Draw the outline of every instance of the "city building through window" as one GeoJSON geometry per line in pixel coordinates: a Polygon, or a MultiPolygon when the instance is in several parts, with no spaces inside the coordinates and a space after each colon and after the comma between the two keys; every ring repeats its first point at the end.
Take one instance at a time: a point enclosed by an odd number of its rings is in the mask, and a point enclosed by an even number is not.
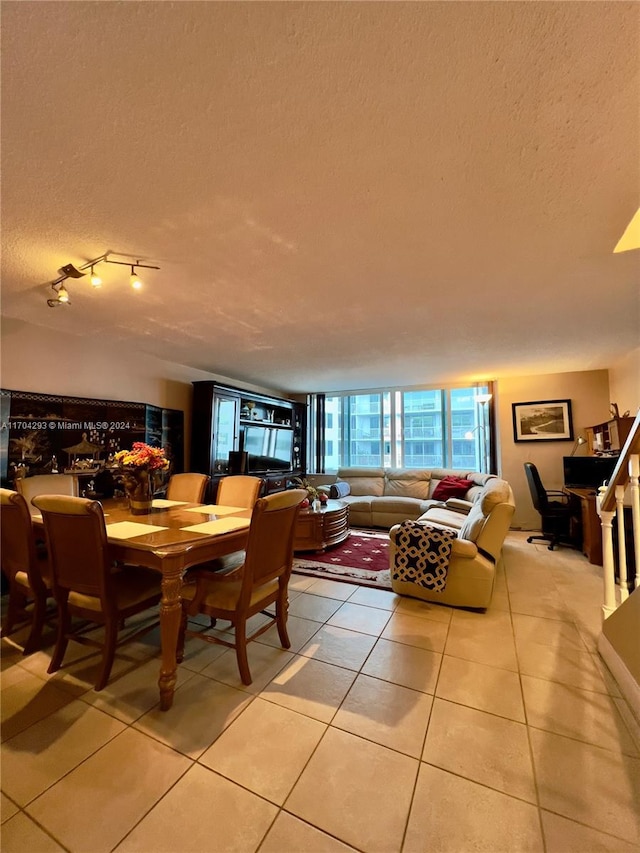
{"type": "Polygon", "coordinates": [[[486,403],[491,391],[488,385],[459,388],[409,390],[393,389],[371,392],[330,395],[324,396],[324,417],[321,424],[316,414],[323,407],[316,407],[314,396],[310,401],[310,433],[311,445],[309,459],[324,460],[324,471],[335,471],[340,467],[451,468],[463,471],[489,471],[492,457],[492,437],[490,408],[486,403]],[[317,441],[324,450],[324,454],[316,454],[317,441]]]}

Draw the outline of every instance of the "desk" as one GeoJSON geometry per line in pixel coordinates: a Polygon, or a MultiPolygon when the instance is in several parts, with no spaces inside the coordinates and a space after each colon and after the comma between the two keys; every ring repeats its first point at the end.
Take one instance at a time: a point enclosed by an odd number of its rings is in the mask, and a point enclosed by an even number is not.
{"type": "MultiPolygon", "coordinates": [[[[162,710],[168,710],[172,705],[177,675],[176,651],[181,615],[181,602],[180,591],[185,570],[189,567],[246,548],[249,526],[228,532],[196,532],[183,529],[218,518],[213,505],[184,504],[168,506],[155,506],[149,515],[131,515],[126,499],[112,499],[102,501],[110,550],[114,560],[150,568],[161,573],[162,600],[160,605],[161,649],[162,660],[158,683],[162,710]],[[124,539],[110,535],[110,525],[125,522],[166,528],[124,539]],[[207,506],[208,512],[191,511],[198,506],[207,506]]],[[[221,519],[250,519],[252,510],[221,508],[221,519]]],[[[41,515],[33,518],[35,525],[42,525],[41,515]]],[[[171,502],[159,501],[153,503],[166,504],[171,502]]]]}
{"type": "Polygon", "coordinates": [[[588,488],[567,488],[563,490],[569,495],[575,507],[581,528],[582,546],[581,550],[591,564],[599,565],[603,564],[601,522],[596,509],[596,491],[588,488]]]}

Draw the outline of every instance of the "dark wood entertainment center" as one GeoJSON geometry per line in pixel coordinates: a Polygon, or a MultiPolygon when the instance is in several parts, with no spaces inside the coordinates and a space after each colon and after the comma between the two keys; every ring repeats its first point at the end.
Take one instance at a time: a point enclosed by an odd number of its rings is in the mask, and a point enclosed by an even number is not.
{"type": "Polygon", "coordinates": [[[207,500],[214,500],[220,478],[227,475],[244,473],[261,477],[264,481],[263,495],[285,489],[292,478],[305,476],[306,467],[306,405],[297,401],[257,394],[209,381],[193,382],[193,394],[190,471],[208,474],[212,479],[207,500]],[[262,452],[253,452],[259,448],[262,452]]]}

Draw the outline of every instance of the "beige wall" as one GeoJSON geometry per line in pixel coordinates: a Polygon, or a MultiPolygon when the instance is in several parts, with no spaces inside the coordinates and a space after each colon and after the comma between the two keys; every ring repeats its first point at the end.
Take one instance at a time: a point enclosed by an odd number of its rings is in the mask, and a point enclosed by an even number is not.
{"type": "MultiPolygon", "coordinates": [[[[512,484],[517,507],[511,526],[526,529],[539,529],[540,517],[533,508],[524,473],[524,462],[531,460],[537,467],[546,489],[560,489],[563,485],[563,456],[571,454],[574,443],[566,441],[530,442],[513,442],[512,403],[571,399],[574,436],[585,435],[585,427],[605,421],[610,417],[608,370],[599,370],[502,379],[498,382],[497,399],[497,414],[500,442],[501,475],[512,484]]],[[[584,447],[576,452],[584,454],[584,447]]]]}
{"type": "Polygon", "coordinates": [[[640,407],[640,346],[613,365],[609,371],[611,401],[617,404],[620,415],[627,411],[634,417],[640,407]]]}
{"type": "MultiPolygon", "coordinates": [[[[186,465],[188,460],[192,387],[191,382],[199,380],[214,380],[268,394],[277,391],[237,382],[233,379],[147,356],[128,352],[122,347],[84,337],[64,336],[51,330],[3,317],[0,385],[8,389],[139,402],[183,410],[185,414],[186,465]]],[[[524,474],[523,462],[534,461],[547,488],[560,488],[563,482],[562,457],[570,453],[574,444],[567,442],[513,443],[511,403],[555,399],[571,399],[575,435],[584,434],[584,427],[609,419],[610,400],[608,371],[601,370],[504,379],[497,383],[496,399],[500,468],[500,474],[513,485],[517,508],[512,526],[531,530],[539,527],[539,516],[533,509],[524,474]]],[[[618,365],[615,373],[618,397],[610,397],[619,404],[620,412],[633,407],[635,377],[633,366],[640,350],[618,365]]]]}
{"type": "Polygon", "coordinates": [[[130,351],[120,345],[114,346],[94,338],[63,335],[49,329],[2,317],[0,384],[5,389],[144,403],[182,410],[185,414],[185,466],[189,464],[191,416],[192,381],[213,380],[267,394],[276,392],[221,376],[130,351]]]}

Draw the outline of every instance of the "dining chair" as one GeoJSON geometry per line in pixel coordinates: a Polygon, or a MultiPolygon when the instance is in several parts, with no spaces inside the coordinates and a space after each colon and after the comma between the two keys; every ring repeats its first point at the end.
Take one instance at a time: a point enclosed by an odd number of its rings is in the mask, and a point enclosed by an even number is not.
{"type": "Polygon", "coordinates": [[[205,641],[234,648],[242,682],[247,685],[252,683],[247,654],[247,644],[276,623],[281,644],[285,649],[291,646],[287,631],[288,599],[288,584],[292,567],[294,530],[301,502],[306,498],[307,490],[295,489],[274,494],[257,500],[252,513],[244,563],[234,571],[226,574],[198,570],[188,578],[181,591],[183,611],[178,644],[178,661],[183,658],[185,636],[193,636],[205,641]],[[213,619],[223,619],[232,622],[235,635],[234,642],[205,632],[211,629],[188,630],[188,617],[201,613],[213,619]],[[269,617],[268,621],[249,636],[246,632],[247,620],[259,612],[269,617]],[[275,615],[266,611],[266,607],[275,603],[275,615]]]}
{"type": "Polygon", "coordinates": [[[47,602],[53,595],[48,561],[45,554],[38,554],[30,512],[24,497],[16,491],[0,488],[0,520],[1,568],[9,584],[7,614],[0,636],[8,636],[16,625],[31,619],[31,631],[22,651],[25,656],[41,648],[42,631],[47,617],[47,602]],[[26,609],[30,602],[32,607],[31,615],[26,609]]]}
{"type": "Polygon", "coordinates": [[[167,500],[182,501],[192,503],[203,503],[207,486],[210,480],[208,475],[196,473],[181,473],[172,475],[169,480],[166,493],[167,500]]]}
{"type": "Polygon", "coordinates": [[[38,513],[31,503],[32,498],[41,495],[60,495],[79,496],[78,478],[74,475],[56,474],[47,474],[19,478],[15,480],[16,490],[25,498],[31,516],[38,513]]]}
{"type": "MultiPolygon", "coordinates": [[[[246,475],[231,475],[223,477],[219,480],[215,503],[216,505],[249,509],[253,509],[262,488],[263,480],[257,477],[246,475]]],[[[194,568],[203,570],[228,572],[237,569],[244,561],[246,551],[242,550],[224,555],[194,568]]],[[[211,619],[211,626],[215,625],[216,619],[211,619]]]]}
{"type": "Polygon", "coordinates": [[[252,510],[258,498],[263,484],[263,480],[257,477],[246,475],[232,475],[223,477],[219,481],[215,504],[226,506],[240,507],[252,510]]]}
{"type": "Polygon", "coordinates": [[[103,509],[99,502],[77,497],[50,495],[39,495],[32,500],[42,514],[51,569],[53,590],[58,612],[58,630],[56,643],[48,673],[53,673],[61,667],[69,640],[102,648],[102,663],[95,687],[96,692],[103,689],[108,682],[117,646],[141,636],[160,624],[157,615],[134,628],[118,641],[118,633],[125,619],[158,604],[161,597],[159,573],[140,567],[127,565],[114,569],[109,553],[103,509]],[[83,635],[84,626],[72,631],[72,616],[104,626],[104,642],[100,643],[83,635]]]}

